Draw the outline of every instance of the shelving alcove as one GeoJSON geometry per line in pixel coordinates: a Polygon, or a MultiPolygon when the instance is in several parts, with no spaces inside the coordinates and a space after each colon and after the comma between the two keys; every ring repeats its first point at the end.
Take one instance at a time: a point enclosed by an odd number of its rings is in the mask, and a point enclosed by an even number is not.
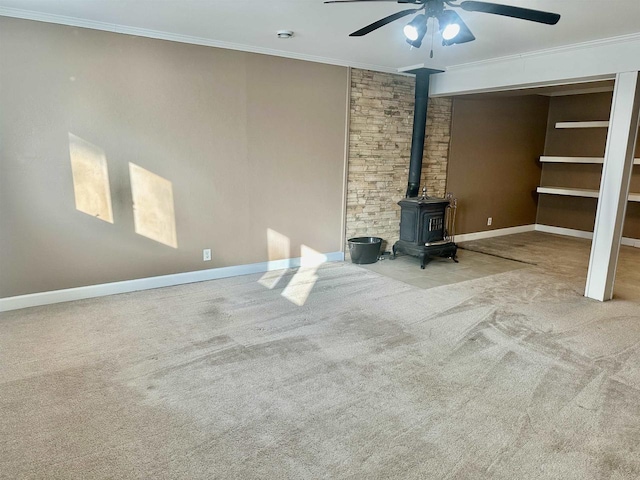
{"type": "MultiPolygon", "coordinates": [[[[600,192],[595,189],[586,189],[570,187],[544,186],[539,186],[536,191],[540,194],[562,195],[567,196],[591,198],[598,198],[600,192]]],[[[604,157],[575,157],[553,156],[540,156],[540,163],[588,164],[598,164],[602,165],[604,161],[604,157]]],[[[575,122],[556,122],[555,129],[573,129],[596,128],[608,128],[609,121],[577,121],[575,122]]],[[[640,193],[630,193],[627,201],[640,202],[640,193]]],[[[634,158],[634,166],[640,165],[640,158],[634,158]]]]}

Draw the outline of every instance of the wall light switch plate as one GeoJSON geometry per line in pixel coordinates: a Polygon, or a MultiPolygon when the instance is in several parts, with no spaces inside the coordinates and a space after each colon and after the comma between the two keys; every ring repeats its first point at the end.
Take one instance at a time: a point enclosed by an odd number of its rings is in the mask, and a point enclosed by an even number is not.
{"type": "Polygon", "coordinates": [[[489,226],[493,225],[492,224],[492,217],[488,217],[487,224],[489,226]]]}
{"type": "Polygon", "coordinates": [[[210,261],[212,257],[211,256],[211,249],[204,249],[203,252],[203,261],[210,261]]]}

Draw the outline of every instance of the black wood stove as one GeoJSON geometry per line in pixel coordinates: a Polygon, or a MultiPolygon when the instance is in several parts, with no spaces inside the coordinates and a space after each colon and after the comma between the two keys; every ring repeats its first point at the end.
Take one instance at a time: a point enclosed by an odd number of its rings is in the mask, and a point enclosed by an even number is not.
{"type": "Polygon", "coordinates": [[[450,238],[450,233],[446,228],[452,228],[453,222],[453,214],[455,207],[449,199],[427,197],[425,187],[422,197],[406,198],[398,202],[401,208],[400,239],[393,246],[393,256],[400,252],[419,257],[422,270],[431,257],[439,256],[452,259],[456,262],[457,245],[450,238]]]}

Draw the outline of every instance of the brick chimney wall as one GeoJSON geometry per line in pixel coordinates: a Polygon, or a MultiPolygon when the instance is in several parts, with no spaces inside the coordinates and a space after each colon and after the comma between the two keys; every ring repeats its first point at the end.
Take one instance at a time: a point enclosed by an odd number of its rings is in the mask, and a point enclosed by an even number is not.
{"type": "MultiPolygon", "coordinates": [[[[407,186],[413,119],[415,78],[406,76],[355,69],[351,69],[349,148],[347,191],[346,239],[358,236],[377,236],[386,241],[388,251],[399,235],[400,207],[396,204],[404,196],[407,186]]],[[[427,115],[427,133],[424,151],[421,186],[426,186],[429,196],[443,197],[445,193],[452,109],[451,98],[430,98],[427,115]]]]}

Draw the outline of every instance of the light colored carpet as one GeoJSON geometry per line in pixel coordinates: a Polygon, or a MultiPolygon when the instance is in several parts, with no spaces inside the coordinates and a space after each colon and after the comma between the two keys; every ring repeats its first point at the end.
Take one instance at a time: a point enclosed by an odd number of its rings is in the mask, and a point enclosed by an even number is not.
{"type": "MultiPolygon", "coordinates": [[[[550,274],[572,284],[576,289],[583,293],[586,281],[590,252],[591,240],[575,238],[540,232],[528,232],[519,234],[461,243],[461,248],[468,251],[480,252],[500,258],[513,260],[539,266],[550,274]]],[[[614,290],[614,297],[621,299],[640,300],[640,249],[627,246],[621,246],[614,290]]]]}
{"type": "Polygon", "coordinates": [[[565,273],[535,265],[453,285],[424,290],[350,264],[328,264],[315,273],[288,271],[279,279],[254,275],[3,313],[0,317],[0,478],[84,478],[285,479],[318,478],[391,479],[638,479],[640,475],[640,297],[601,303],[582,297],[582,288],[565,273]],[[282,296],[289,289],[311,283],[318,279],[302,307],[282,296]]]}

